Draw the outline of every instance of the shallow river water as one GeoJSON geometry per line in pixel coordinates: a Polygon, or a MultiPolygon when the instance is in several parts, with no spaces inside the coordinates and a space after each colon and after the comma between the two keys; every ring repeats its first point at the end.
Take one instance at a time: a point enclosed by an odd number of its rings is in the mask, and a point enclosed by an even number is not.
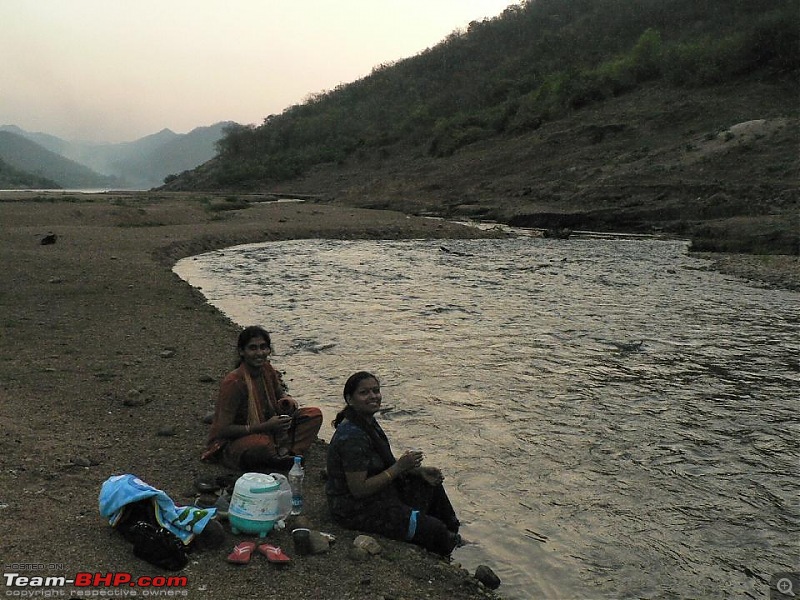
{"type": "Polygon", "coordinates": [[[274,365],[286,371],[291,393],[302,402],[324,408],[323,439],[331,439],[330,421],[342,405],[341,389],[348,374],[365,368],[382,380],[385,409],[380,417],[397,453],[412,445],[425,450],[427,463],[444,469],[448,490],[464,524],[463,535],[474,543],[456,551],[455,559],[470,570],[487,563],[504,581],[498,592],[505,598],[613,598],[766,597],[773,573],[800,570],[798,367],[800,294],[765,289],[704,269],[708,262],[688,256],[683,241],[612,239],[547,240],[523,235],[505,240],[394,241],[308,240],[241,246],[182,260],[174,270],[238,324],[261,324],[273,333],[274,365]]]}

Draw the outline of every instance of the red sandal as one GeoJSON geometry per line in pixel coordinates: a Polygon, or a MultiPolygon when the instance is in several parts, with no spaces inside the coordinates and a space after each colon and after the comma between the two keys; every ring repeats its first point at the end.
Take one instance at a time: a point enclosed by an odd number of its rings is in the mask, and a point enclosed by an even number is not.
{"type": "Polygon", "coordinates": [[[246,564],[251,560],[252,553],[256,546],[255,542],[245,541],[236,545],[231,553],[227,557],[228,562],[236,564],[246,564]]]}
{"type": "Polygon", "coordinates": [[[262,544],[258,546],[258,551],[266,557],[269,562],[279,564],[284,564],[291,561],[290,557],[283,552],[280,547],[276,547],[268,544],[262,544]]]}

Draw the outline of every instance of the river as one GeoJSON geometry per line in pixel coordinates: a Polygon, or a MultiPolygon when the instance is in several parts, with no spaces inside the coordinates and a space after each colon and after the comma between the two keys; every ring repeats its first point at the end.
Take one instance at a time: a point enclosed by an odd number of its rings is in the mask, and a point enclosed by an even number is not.
{"type": "Polygon", "coordinates": [[[275,367],[286,371],[291,393],[304,403],[320,406],[326,415],[321,437],[331,439],[330,421],[342,405],[341,389],[350,372],[366,369],[380,376],[385,401],[381,419],[396,452],[415,445],[425,451],[427,464],[440,466],[470,544],[456,551],[454,559],[470,569],[487,563],[504,581],[498,592],[505,598],[614,598],[765,597],[774,573],[799,570],[800,551],[798,375],[800,296],[795,292],[763,289],[706,269],[708,262],[688,255],[685,242],[626,238],[551,240],[523,235],[504,240],[362,241],[305,240],[241,246],[182,260],[174,270],[239,325],[261,324],[273,333],[275,367]]]}

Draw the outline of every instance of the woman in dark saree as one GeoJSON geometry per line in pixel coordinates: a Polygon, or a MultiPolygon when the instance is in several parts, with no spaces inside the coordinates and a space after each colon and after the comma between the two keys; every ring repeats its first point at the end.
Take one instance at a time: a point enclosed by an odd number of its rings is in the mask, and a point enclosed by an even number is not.
{"type": "Polygon", "coordinates": [[[330,510],[335,521],[345,527],[414,543],[446,557],[461,543],[458,520],[442,484],[443,478],[440,469],[422,466],[423,456],[421,451],[409,450],[395,460],[387,437],[375,418],[381,404],[380,384],[375,376],[367,372],[359,372],[352,375],[345,384],[343,395],[347,405],[334,420],[335,432],[328,448],[326,493],[330,510]]]}

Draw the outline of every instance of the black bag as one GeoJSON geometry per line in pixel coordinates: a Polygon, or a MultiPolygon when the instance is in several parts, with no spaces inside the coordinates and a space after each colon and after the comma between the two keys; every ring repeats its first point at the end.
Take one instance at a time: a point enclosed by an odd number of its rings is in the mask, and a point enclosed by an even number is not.
{"type": "Polygon", "coordinates": [[[185,546],[179,538],[163,527],[157,527],[145,521],[138,521],[129,529],[129,534],[133,540],[133,551],[134,555],[162,569],[174,571],[180,570],[188,564],[188,557],[185,546]]]}
{"type": "Polygon", "coordinates": [[[116,527],[126,540],[132,543],[134,555],[149,563],[166,570],[180,570],[188,564],[188,549],[178,537],[168,530],[160,526],[155,517],[155,510],[151,500],[143,500],[125,506],[123,513],[116,527]]]}

